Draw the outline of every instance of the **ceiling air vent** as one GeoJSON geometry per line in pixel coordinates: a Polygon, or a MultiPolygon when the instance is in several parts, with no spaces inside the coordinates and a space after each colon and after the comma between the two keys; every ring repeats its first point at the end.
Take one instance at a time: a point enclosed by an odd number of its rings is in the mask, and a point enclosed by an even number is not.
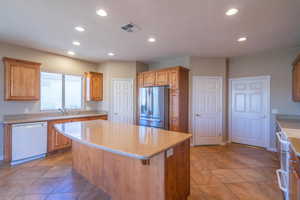
{"type": "Polygon", "coordinates": [[[129,23],[124,25],[120,28],[123,30],[130,33],[133,32],[135,32],[139,30],[138,26],[132,23],[129,23]]]}

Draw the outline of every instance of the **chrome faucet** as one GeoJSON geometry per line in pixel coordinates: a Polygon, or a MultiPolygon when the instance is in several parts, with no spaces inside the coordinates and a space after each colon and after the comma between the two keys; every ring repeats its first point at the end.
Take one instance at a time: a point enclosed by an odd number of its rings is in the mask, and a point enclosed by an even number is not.
{"type": "Polygon", "coordinates": [[[62,108],[57,109],[63,114],[66,114],[67,112],[67,110],[62,108]]]}

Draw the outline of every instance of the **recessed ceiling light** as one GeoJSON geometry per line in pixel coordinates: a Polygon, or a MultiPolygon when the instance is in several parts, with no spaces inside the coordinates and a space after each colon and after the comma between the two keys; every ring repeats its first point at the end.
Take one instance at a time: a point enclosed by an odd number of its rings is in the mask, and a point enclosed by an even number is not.
{"type": "Polygon", "coordinates": [[[150,37],[149,39],[148,37],[148,42],[153,42],[151,43],[156,42],[156,39],[154,37],[150,37]]]}
{"type": "Polygon", "coordinates": [[[76,30],[80,32],[84,32],[86,30],[84,28],[80,26],[76,26],[75,29],[76,30]]]}
{"type": "Polygon", "coordinates": [[[73,41],[72,44],[76,46],[80,46],[80,42],[78,41],[73,41]]]}
{"type": "Polygon", "coordinates": [[[108,56],[115,56],[115,53],[111,52],[110,53],[109,51],[108,56]]]}
{"type": "Polygon", "coordinates": [[[230,16],[235,15],[239,12],[239,10],[235,8],[233,8],[229,9],[226,13],[226,15],[230,16]]]}
{"type": "Polygon", "coordinates": [[[240,39],[239,37],[237,41],[239,42],[243,42],[247,40],[247,37],[240,37],[240,39]]]}
{"type": "Polygon", "coordinates": [[[104,17],[106,17],[108,15],[106,11],[104,9],[100,9],[96,11],[97,15],[104,17]]]}
{"type": "Polygon", "coordinates": [[[68,51],[68,54],[72,56],[75,55],[75,52],[71,51],[68,51]]]}

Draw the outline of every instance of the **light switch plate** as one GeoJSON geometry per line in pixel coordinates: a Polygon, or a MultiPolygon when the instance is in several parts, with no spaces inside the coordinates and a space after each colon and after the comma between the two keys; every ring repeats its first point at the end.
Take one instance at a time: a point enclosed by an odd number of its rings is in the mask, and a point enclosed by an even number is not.
{"type": "Polygon", "coordinates": [[[167,158],[172,156],[174,153],[174,152],[173,148],[171,148],[167,150],[166,154],[167,158]]]}

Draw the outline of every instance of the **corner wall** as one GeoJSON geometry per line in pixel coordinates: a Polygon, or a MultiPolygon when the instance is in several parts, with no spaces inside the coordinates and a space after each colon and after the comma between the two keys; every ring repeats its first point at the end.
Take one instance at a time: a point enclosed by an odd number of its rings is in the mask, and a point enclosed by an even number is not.
{"type": "Polygon", "coordinates": [[[139,62],[123,61],[109,61],[99,64],[98,68],[98,72],[99,72],[103,73],[104,77],[104,100],[99,105],[99,109],[102,110],[108,111],[109,117],[110,118],[112,110],[112,103],[114,102],[111,102],[112,97],[111,90],[112,92],[112,87],[111,83],[112,79],[117,78],[124,78],[133,79],[134,83],[133,89],[134,89],[133,95],[134,111],[134,121],[136,118],[137,102],[136,85],[136,81],[137,73],[140,72],[149,70],[148,65],[139,62]]]}
{"type": "Polygon", "coordinates": [[[195,57],[191,57],[190,60],[190,71],[191,69],[189,76],[189,117],[190,125],[189,123],[190,132],[192,132],[192,108],[192,89],[193,91],[192,82],[192,77],[195,76],[218,76],[222,77],[223,81],[223,88],[222,103],[223,101],[222,109],[223,115],[222,126],[223,131],[222,133],[224,142],[227,141],[228,134],[227,133],[227,69],[226,58],[207,58],[195,57]]]}

